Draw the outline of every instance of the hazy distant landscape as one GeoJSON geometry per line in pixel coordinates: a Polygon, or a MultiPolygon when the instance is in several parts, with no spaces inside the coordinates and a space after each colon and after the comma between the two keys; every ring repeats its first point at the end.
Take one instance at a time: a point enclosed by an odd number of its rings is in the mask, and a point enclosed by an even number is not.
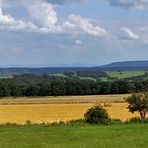
{"type": "Polygon", "coordinates": [[[25,67],[27,68],[0,68],[0,75],[3,76],[10,76],[22,74],[44,74],[42,73],[51,74],[62,74],[66,72],[70,72],[85,71],[94,71],[99,70],[108,72],[109,71],[116,71],[114,72],[124,71],[135,72],[136,74],[136,71],[147,71],[148,69],[148,61],[127,61],[125,62],[117,62],[106,65],[93,67],[46,67],[40,68],[38,67],[34,68],[28,67],[30,68],[25,67]]]}

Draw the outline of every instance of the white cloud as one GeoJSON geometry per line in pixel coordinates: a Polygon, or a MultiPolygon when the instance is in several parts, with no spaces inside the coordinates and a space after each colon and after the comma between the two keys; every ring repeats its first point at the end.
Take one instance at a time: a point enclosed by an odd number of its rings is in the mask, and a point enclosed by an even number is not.
{"type": "Polygon", "coordinates": [[[67,29],[75,29],[76,27],[76,25],[71,23],[72,22],[67,21],[65,22],[64,22],[62,26],[67,29]]]}
{"type": "Polygon", "coordinates": [[[62,29],[58,24],[57,26],[58,21],[57,14],[54,10],[54,9],[53,5],[45,2],[39,1],[34,3],[33,3],[28,6],[30,7],[27,7],[30,14],[30,16],[34,22],[35,21],[41,28],[41,32],[43,29],[43,31],[48,32],[61,32],[62,30],[62,29]]]}
{"type": "MultiPolygon", "coordinates": [[[[17,0],[13,0],[13,2],[11,3],[17,4],[24,5],[24,7],[28,10],[31,21],[26,21],[18,20],[13,17],[10,15],[5,15],[3,14],[1,8],[0,11],[0,29],[7,30],[25,30],[34,32],[45,33],[67,33],[71,34],[76,33],[86,33],[93,36],[98,37],[108,37],[109,35],[107,31],[103,28],[98,26],[93,25],[90,20],[89,20],[78,15],[70,15],[69,17],[64,23],[59,21],[56,11],[54,9],[55,5],[48,3],[52,1],[41,0],[35,1],[37,0],[31,0],[33,1],[27,0],[23,0],[20,2],[17,0]]],[[[6,2],[3,1],[5,5],[10,1],[8,0],[4,1],[6,2]]],[[[63,1],[59,0],[59,3],[63,1]]]]}
{"type": "Polygon", "coordinates": [[[105,29],[98,26],[94,26],[92,23],[91,24],[89,20],[82,17],[78,15],[71,15],[70,14],[69,19],[71,23],[72,24],[73,24],[78,28],[83,30],[84,32],[94,36],[101,37],[107,36],[109,35],[108,33],[105,29]]]}
{"type": "Polygon", "coordinates": [[[75,40],[75,44],[80,45],[82,44],[82,41],[80,40],[75,40]]]}
{"type": "Polygon", "coordinates": [[[18,31],[19,30],[34,32],[42,33],[57,32],[62,32],[62,30],[61,26],[55,24],[59,21],[58,20],[57,15],[53,8],[53,6],[47,3],[40,3],[39,1],[33,5],[33,3],[29,3],[31,4],[27,7],[30,13],[30,18],[31,16],[32,20],[35,22],[26,21],[18,20],[13,17],[12,16],[7,14],[3,14],[2,8],[0,8],[0,30],[18,31]],[[34,22],[36,23],[37,25],[34,24],[34,22]]]}
{"type": "Polygon", "coordinates": [[[38,29],[38,27],[31,22],[26,22],[19,20],[14,19],[12,16],[8,15],[4,15],[2,10],[0,7],[0,30],[23,30],[27,29],[27,31],[37,31],[38,29]]]}
{"type": "Polygon", "coordinates": [[[121,28],[121,31],[123,31],[126,39],[135,40],[141,39],[139,38],[141,37],[137,34],[136,34],[133,32],[128,28],[121,28]]]}

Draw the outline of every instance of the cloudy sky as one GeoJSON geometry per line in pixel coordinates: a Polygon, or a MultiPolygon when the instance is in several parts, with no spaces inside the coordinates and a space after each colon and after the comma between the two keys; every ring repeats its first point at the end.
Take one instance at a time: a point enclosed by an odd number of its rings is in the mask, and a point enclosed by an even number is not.
{"type": "Polygon", "coordinates": [[[79,64],[98,65],[105,64],[116,61],[135,60],[148,60],[148,0],[0,0],[0,67],[9,66],[14,66],[18,65],[27,66],[53,66],[72,65],[79,64]]]}

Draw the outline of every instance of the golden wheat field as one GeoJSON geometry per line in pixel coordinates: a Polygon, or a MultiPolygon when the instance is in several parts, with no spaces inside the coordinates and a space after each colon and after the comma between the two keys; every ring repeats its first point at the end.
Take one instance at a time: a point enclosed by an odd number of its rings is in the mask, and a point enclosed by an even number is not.
{"type": "MultiPolygon", "coordinates": [[[[23,124],[28,120],[32,121],[34,123],[40,123],[44,122],[45,123],[59,121],[68,121],[74,119],[78,119],[83,118],[84,113],[91,107],[98,103],[99,101],[102,102],[111,102],[111,100],[116,102],[118,97],[121,102],[121,95],[115,95],[115,101],[113,98],[114,96],[109,95],[111,96],[92,96],[90,97],[95,97],[94,99],[94,103],[89,103],[89,99],[84,100],[84,95],[81,99],[81,97],[70,97],[70,99],[62,97],[64,101],[65,100],[66,100],[66,104],[65,101],[61,102],[57,102],[61,97],[57,97],[54,103],[53,98],[47,98],[48,102],[44,102],[46,100],[40,98],[36,99],[39,101],[36,101],[32,98],[31,104],[23,102],[20,98],[17,100],[17,98],[13,99],[4,99],[0,101],[1,102],[0,109],[0,123],[4,123],[8,122],[13,123],[23,124]],[[45,103],[39,104],[40,103],[38,102],[42,101],[45,103]],[[77,102],[79,100],[83,101],[81,103],[77,102]],[[96,100],[96,97],[100,99],[96,100]],[[49,99],[50,100],[52,101],[50,103],[49,99]],[[105,98],[109,98],[108,100],[105,98]],[[15,101],[17,101],[18,105],[15,101]],[[69,102],[72,101],[71,103],[69,102]],[[5,103],[7,102],[8,104],[5,103]]],[[[110,103],[111,106],[105,107],[112,118],[117,118],[122,120],[126,120],[132,117],[138,116],[138,114],[132,114],[128,112],[126,103],[110,103]]],[[[86,98],[89,96],[85,96],[86,98]]]]}
{"type": "MultiPolygon", "coordinates": [[[[41,104],[21,105],[0,105],[0,123],[4,123],[9,122],[14,123],[25,123],[25,121],[29,120],[35,123],[39,123],[43,122],[48,123],[46,122],[62,121],[66,121],[74,119],[78,119],[83,118],[83,116],[87,109],[93,106],[95,104],[91,103],[85,103],[81,104],[41,104]]],[[[127,104],[125,103],[112,103],[110,107],[106,107],[110,116],[113,118],[118,118],[124,120],[128,119],[137,115],[137,114],[134,115],[128,112],[127,108],[126,110],[127,104]]]]}

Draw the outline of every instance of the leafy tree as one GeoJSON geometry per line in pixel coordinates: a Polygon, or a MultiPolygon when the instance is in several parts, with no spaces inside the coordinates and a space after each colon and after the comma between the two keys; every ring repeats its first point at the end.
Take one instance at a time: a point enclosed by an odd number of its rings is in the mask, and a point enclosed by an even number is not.
{"type": "Polygon", "coordinates": [[[105,124],[108,124],[110,122],[110,118],[106,110],[100,106],[95,106],[89,109],[88,110],[84,115],[85,119],[86,122],[89,123],[105,124]]]}
{"type": "Polygon", "coordinates": [[[25,92],[25,96],[38,96],[39,87],[36,85],[30,85],[26,90],[25,92]]]}
{"type": "Polygon", "coordinates": [[[7,84],[8,83],[1,82],[0,85],[0,95],[1,97],[6,96],[10,96],[10,90],[7,84]]]}
{"type": "Polygon", "coordinates": [[[127,101],[129,105],[128,104],[128,108],[131,113],[138,112],[140,115],[141,119],[145,119],[146,115],[146,114],[148,111],[148,93],[134,93],[136,94],[132,94],[130,97],[126,98],[126,102],[127,101]]]}
{"type": "Polygon", "coordinates": [[[65,82],[61,80],[54,80],[51,84],[51,89],[50,87],[51,90],[50,91],[52,96],[61,96],[66,94],[66,91],[65,82]]]}

